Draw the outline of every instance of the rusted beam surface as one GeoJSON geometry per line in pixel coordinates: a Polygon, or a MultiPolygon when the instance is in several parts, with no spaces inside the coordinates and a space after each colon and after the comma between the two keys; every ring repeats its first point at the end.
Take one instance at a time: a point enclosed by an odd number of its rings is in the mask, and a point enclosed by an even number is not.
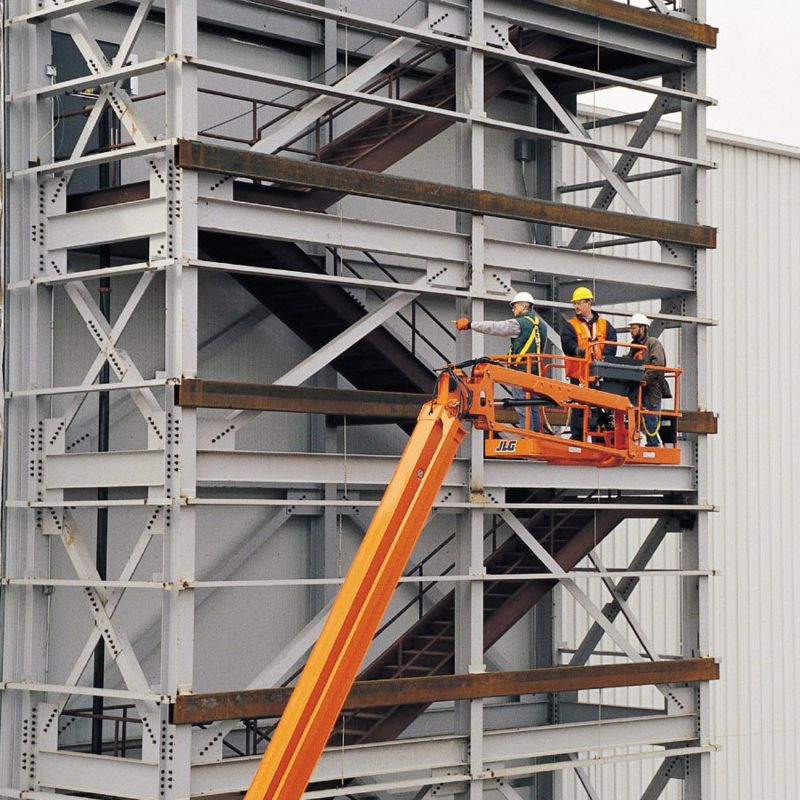
{"type": "MultiPolygon", "coordinates": [[[[334,422],[346,416],[349,422],[376,423],[393,423],[413,421],[417,418],[421,407],[430,398],[426,394],[377,391],[285,386],[191,379],[184,379],[176,389],[177,404],[184,407],[311,413],[327,414],[334,422]]],[[[678,431],[683,432],[717,434],[717,418],[713,412],[684,411],[678,421],[678,431]]],[[[515,409],[498,409],[498,419],[513,424],[517,418],[515,409]]],[[[566,415],[559,411],[549,411],[547,417],[552,425],[566,425],[566,415]]]]}
{"type": "Polygon", "coordinates": [[[283,157],[224,147],[193,141],[181,140],[177,148],[177,160],[180,167],[202,171],[260,179],[283,184],[322,189],[385,200],[526,221],[538,222],[653,240],[678,243],[703,248],[716,248],[716,228],[574,206],[566,204],[389,175],[356,169],[312,162],[303,162],[283,157]]]}
{"type": "MultiPolygon", "coordinates": [[[[719,679],[719,666],[713,659],[686,659],[665,661],[541,669],[355,682],[342,710],[411,705],[441,701],[605,688],[660,684],[689,683],[719,679]]],[[[198,724],[230,719],[279,717],[293,689],[286,688],[180,695],[171,707],[172,722],[176,724],[198,724]]]]}
{"type": "Polygon", "coordinates": [[[430,399],[427,395],[412,393],[301,387],[185,379],[177,388],[177,403],[184,407],[237,409],[313,413],[384,418],[391,421],[416,419],[423,403],[430,399]]]}
{"type": "Polygon", "coordinates": [[[716,48],[718,28],[706,24],[653,12],[645,9],[632,6],[617,0],[537,0],[537,2],[577,12],[604,20],[618,22],[691,42],[704,47],[716,48]]]}

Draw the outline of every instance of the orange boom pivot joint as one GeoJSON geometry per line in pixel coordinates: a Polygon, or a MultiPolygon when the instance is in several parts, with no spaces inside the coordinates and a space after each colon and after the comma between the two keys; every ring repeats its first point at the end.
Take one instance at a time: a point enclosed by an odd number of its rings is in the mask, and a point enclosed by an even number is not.
{"type": "MultiPolygon", "coordinates": [[[[614,466],[627,463],[679,463],[680,449],[641,447],[641,410],[628,397],[547,377],[564,357],[530,356],[526,371],[510,368],[503,357],[447,366],[439,375],[433,400],[423,406],[416,425],[276,729],[244,800],[298,800],[305,790],[379,624],[429,514],[438,491],[466,433],[465,422],[487,432],[486,456],[542,459],[555,464],[614,466]],[[574,441],[497,422],[495,411],[510,402],[496,399],[495,390],[499,384],[520,387],[531,395],[518,403],[530,403],[531,413],[546,413],[546,409],[603,408],[606,421],[613,417],[613,428],[592,430],[584,412],[584,430],[594,441],[574,441]],[[503,432],[515,436],[511,439],[497,437],[503,432]]],[[[586,361],[586,383],[593,384],[586,361]]]]}

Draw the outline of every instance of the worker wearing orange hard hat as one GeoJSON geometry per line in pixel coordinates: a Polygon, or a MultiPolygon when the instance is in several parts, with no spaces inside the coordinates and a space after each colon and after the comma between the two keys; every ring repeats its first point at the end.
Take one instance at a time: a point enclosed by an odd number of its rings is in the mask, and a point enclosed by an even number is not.
{"type": "MultiPolygon", "coordinates": [[[[616,341],[617,333],[613,325],[593,309],[594,297],[592,290],[585,286],[578,286],[573,292],[571,301],[576,314],[565,321],[560,331],[564,355],[582,359],[588,356],[593,360],[606,356],[616,355],[617,345],[599,344],[608,341],[616,341]]],[[[570,431],[573,439],[583,439],[583,410],[574,409],[570,415],[570,431]]],[[[578,362],[567,360],[565,367],[566,374],[571,383],[580,383],[581,366],[578,362]]]]}
{"type": "MultiPolygon", "coordinates": [[[[473,330],[482,334],[507,337],[511,338],[508,354],[510,365],[515,366],[519,369],[527,369],[526,354],[537,355],[541,353],[546,342],[546,332],[538,316],[534,311],[534,299],[530,292],[517,292],[509,302],[514,318],[500,321],[476,321],[463,317],[454,321],[456,329],[460,331],[473,330]]],[[[539,413],[532,409],[530,429],[538,433],[541,427],[539,413]]],[[[509,387],[515,400],[525,400],[525,391],[519,387],[509,387]]],[[[525,419],[526,415],[525,406],[521,404],[516,407],[520,420],[520,427],[526,427],[525,419]]],[[[538,364],[535,360],[531,366],[533,372],[538,375],[538,364]]]]}
{"type": "Polygon", "coordinates": [[[655,413],[642,415],[642,425],[648,446],[657,447],[662,444],[659,435],[660,421],[660,412],[663,398],[672,396],[663,372],[656,369],[647,369],[647,367],[663,367],[667,364],[663,346],[657,338],[649,335],[651,320],[641,313],[636,313],[631,317],[630,328],[632,343],[641,347],[631,348],[628,355],[644,362],[645,368],[645,379],[642,388],[642,407],[655,413]]]}

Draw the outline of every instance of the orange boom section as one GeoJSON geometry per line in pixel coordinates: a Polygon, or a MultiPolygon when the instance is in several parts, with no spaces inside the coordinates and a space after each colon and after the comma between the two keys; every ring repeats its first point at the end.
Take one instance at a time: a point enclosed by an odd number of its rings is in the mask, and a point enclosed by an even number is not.
{"type": "MultiPolygon", "coordinates": [[[[592,376],[589,361],[580,363],[586,385],[570,384],[551,376],[564,367],[564,356],[530,356],[524,369],[509,367],[506,359],[499,357],[446,366],[438,378],[434,400],[424,405],[411,436],[283,714],[244,800],[298,800],[305,790],[379,624],[424,525],[447,472],[466,433],[463,422],[469,420],[476,429],[487,431],[486,456],[539,459],[550,463],[609,467],[627,463],[680,463],[680,449],[643,447],[641,393],[636,372],[629,382],[605,378],[607,387],[623,385],[621,392],[603,391],[602,369],[592,376]],[[576,409],[584,411],[584,437],[578,441],[497,422],[496,409],[515,405],[528,408],[545,420],[547,408],[568,413],[576,409]],[[523,388],[524,398],[497,398],[496,391],[499,386],[523,388]],[[596,427],[586,421],[591,411],[600,409],[605,421],[596,427]]],[[[676,396],[679,370],[673,370],[676,396]]],[[[677,410],[659,413],[677,415],[677,410]]]]}
{"type": "Polygon", "coordinates": [[[452,406],[429,403],[424,406],[414,430],[333,605],[319,638],[313,649],[244,800],[298,800],[304,791],[378,626],[415,545],[448,469],[466,432],[452,406]]]}

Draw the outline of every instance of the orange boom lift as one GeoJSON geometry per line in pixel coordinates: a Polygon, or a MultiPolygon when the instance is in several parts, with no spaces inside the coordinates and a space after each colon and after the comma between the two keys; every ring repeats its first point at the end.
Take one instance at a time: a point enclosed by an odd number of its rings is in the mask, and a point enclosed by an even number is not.
{"type": "MultiPolygon", "coordinates": [[[[277,727],[244,800],[299,800],[303,794],[431,509],[437,493],[467,431],[464,423],[488,432],[484,449],[488,457],[539,459],[554,464],[613,466],[629,463],[680,463],[678,446],[653,448],[643,446],[641,388],[645,368],[628,363],[609,364],[605,370],[596,362],[581,359],[582,385],[568,384],[553,376],[564,367],[565,357],[542,354],[528,357],[521,369],[509,367],[508,358],[498,357],[448,366],[440,372],[433,399],[422,407],[417,423],[277,727]],[[517,404],[527,406],[526,414],[538,413],[545,422],[547,410],[584,410],[584,441],[568,440],[549,433],[539,433],[498,422],[496,409],[517,404]],[[503,400],[495,397],[498,385],[521,387],[527,393],[524,400],[503,400]],[[609,387],[625,392],[603,391],[609,387]],[[603,421],[592,425],[591,418],[603,421]]],[[[664,368],[665,376],[674,379],[676,402],[679,370],[664,368]]],[[[664,411],[659,416],[678,416],[677,411],[664,411]]]]}

